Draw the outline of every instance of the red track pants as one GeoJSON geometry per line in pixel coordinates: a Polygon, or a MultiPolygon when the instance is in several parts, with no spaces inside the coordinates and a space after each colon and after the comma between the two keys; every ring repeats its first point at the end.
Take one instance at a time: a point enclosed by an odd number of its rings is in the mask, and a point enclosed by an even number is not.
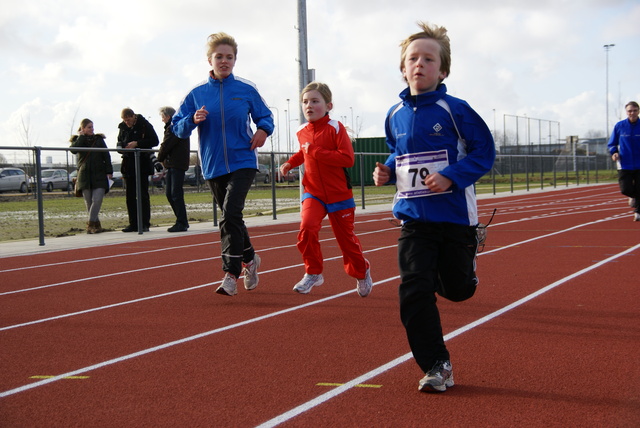
{"type": "Polygon", "coordinates": [[[302,255],[305,266],[305,272],[309,274],[319,274],[323,272],[323,257],[319,239],[319,233],[323,219],[328,214],[331,226],[342,253],[345,272],[350,276],[360,280],[366,276],[367,263],[364,258],[360,242],[354,232],[355,208],[351,208],[329,213],[327,213],[326,208],[318,201],[312,198],[302,200],[301,223],[297,246],[302,255]]]}

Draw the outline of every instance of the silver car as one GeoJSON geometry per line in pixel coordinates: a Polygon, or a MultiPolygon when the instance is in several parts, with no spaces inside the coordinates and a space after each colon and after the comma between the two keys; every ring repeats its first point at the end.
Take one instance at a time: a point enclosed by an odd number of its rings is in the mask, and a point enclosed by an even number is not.
{"type": "Polygon", "coordinates": [[[47,169],[41,171],[41,178],[42,188],[49,192],[53,191],[54,189],[69,190],[73,190],[73,184],[69,177],[69,175],[66,170],[62,169],[47,169]]]}
{"type": "Polygon", "coordinates": [[[18,168],[0,168],[0,192],[9,191],[18,191],[22,193],[26,193],[28,189],[28,181],[27,176],[23,170],[18,168]]]}

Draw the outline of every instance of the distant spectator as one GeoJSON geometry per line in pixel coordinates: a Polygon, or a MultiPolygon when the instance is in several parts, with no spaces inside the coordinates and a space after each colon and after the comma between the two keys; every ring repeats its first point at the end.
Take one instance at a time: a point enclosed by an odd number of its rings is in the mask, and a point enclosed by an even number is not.
{"type": "MultiPolygon", "coordinates": [[[[129,149],[150,149],[159,144],[158,137],[152,125],[141,114],[135,114],[131,108],[124,108],[121,114],[122,121],[119,125],[119,131],[117,147],[129,149]]],[[[121,172],[125,181],[126,191],[126,197],[129,225],[121,231],[126,232],[138,232],[135,156],[135,152],[122,152],[121,172]]],[[[154,166],[149,152],[140,152],[140,169],[137,174],[140,178],[141,186],[141,199],[143,231],[149,231],[151,214],[149,192],[149,176],[153,174],[154,166]]]]}
{"type": "MultiPolygon", "coordinates": [[[[88,213],[88,220],[86,230],[88,234],[100,233],[104,231],[99,220],[99,214],[104,196],[109,190],[109,182],[112,178],[113,170],[109,151],[79,151],[71,150],[72,153],[77,154],[77,165],[78,171],[76,179],[76,183],[82,193],[88,213]]],[[[104,134],[94,134],[94,123],[85,117],[81,122],[77,135],[70,137],[71,147],[80,147],[107,148],[104,134]]]]}
{"type": "Polygon", "coordinates": [[[626,104],[625,108],[627,115],[627,119],[620,121],[615,125],[608,144],[609,151],[612,156],[613,161],[617,162],[619,184],[621,193],[629,198],[629,204],[634,210],[634,221],[640,221],[640,128],[638,120],[639,114],[639,103],[632,101],[626,104]]]}
{"type": "Polygon", "coordinates": [[[184,198],[184,190],[183,190],[185,174],[189,167],[190,145],[190,138],[178,138],[172,131],[171,119],[175,112],[174,108],[167,106],[160,108],[160,113],[163,123],[165,123],[163,141],[160,147],[157,158],[167,169],[165,177],[166,189],[166,196],[176,217],[176,221],[174,225],[168,228],[168,232],[178,232],[187,231],[189,227],[187,213],[184,198]]]}

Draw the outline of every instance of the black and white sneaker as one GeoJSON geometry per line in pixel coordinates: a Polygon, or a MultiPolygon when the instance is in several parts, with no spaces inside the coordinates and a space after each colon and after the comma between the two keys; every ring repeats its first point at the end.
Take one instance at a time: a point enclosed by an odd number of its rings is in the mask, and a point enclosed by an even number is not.
{"type": "Polygon", "coordinates": [[[454,386],[454,382],[451,363],[448,361],[437,361],[429,372],[427,372],[423,378],[419,382],[419,391],[430,392],[445,392],[447,388],[454,386]]]}

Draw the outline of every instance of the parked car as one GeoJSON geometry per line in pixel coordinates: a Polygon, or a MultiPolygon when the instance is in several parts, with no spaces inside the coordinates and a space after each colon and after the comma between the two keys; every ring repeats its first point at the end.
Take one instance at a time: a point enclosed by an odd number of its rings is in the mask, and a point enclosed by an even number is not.
{"type": "Polygon", "coordinates": [[[270,183],[270,174],[271,172],[269,167],[265,165],[260,164],[257,172],[255,178],[255,183],[270,183]]]}
{"type": "Polygon", "coordinates": [[[17,168],[0,168],[0,192],[9,191],[18,191],[22,193],[26,193],[28,189],[28,178],[24,170],[17,168]]]}
{"type": "Polygon", "coordinates": [[[294,168],[289,171],[286,175],[282,175],[279,170],[277,168],[276,173],[277,181],[281,183],[286,182],[293,182],[299,180],[299,172],[298,168],[294,168]]]}
{"type": "Polygon", "coordinates": [[[191,165],[185,173],[184,183],[192,186],[196,186],[203,185],[205,182],[200,165],[191,165]]]}
{"type": "Polygon", "coordinates": [[[119,163],[113,163],[112,165],[113,169],[112,180],[113,182],[112,187],[124,187],[123,181],[123,177],[121,171],[121,164],[119,163]]]}
{"type": "MultiPolygon", "coordinates": [[[[62,169],[46,169],[41,171],[41,184],[42,188],[48,192],[58,189],[66,191],[69,190],[73,190],[73,184],[66,170],[62,169]]],[[[35,178],[34,176],[32,181],[31,179],[31,186],[35,188],[35,178]]]]}

